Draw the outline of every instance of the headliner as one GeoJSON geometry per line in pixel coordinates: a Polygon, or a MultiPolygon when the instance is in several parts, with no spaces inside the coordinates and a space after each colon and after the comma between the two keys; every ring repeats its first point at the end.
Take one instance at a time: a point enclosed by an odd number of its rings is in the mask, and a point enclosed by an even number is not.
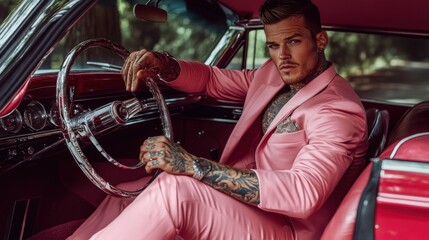
{"type": "MultiPolygon", "coordinates": [[[[318,6],[321,13],[322,24],[326,26],[353,28],[357,28],[367,30],[381,30],[405,32],[425,33],[429,33],[429,19],[428,15],[429,1],[425,0],[330,0],[312,0],[318,6]]],[[[234,11],[238,13],[241,18],[258,18],[259,7],[265,0],[217,0],[229,7],[234,11]]]]}

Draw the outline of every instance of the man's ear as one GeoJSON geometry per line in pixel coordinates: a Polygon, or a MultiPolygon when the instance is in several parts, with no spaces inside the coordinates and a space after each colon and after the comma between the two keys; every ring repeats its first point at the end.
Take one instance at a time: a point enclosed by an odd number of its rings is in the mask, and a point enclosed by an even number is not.
{"type": "Polygon", "coordinates": [[[328,36],[326,31],[325,30],[321,30],[320,32],[316,34],[316,38],[317,46],[318,49],[325,49],[328,44],[328,36]]]}

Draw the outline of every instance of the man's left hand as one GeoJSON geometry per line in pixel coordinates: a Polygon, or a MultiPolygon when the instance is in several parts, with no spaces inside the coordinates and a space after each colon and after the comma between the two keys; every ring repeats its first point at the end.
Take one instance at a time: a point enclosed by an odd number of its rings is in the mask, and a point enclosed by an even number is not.
{"type": "Polygon", "coordinates": [[[173,174],[193,176],[193,160],[197,157],[191,154],[186,151],[178,144],[169,140],[169,139],[164,136],[156,136],[154,137],[150,137],[144,141],[140,148],[140,153],[139,157],[140,161],[145,162],[145,170],[149,173],[154,169],[161,169],[166,172],[173,174]]]}

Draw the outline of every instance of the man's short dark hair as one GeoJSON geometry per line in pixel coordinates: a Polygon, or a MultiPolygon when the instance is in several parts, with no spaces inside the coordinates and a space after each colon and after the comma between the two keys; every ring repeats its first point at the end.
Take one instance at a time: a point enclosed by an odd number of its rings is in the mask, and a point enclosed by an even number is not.
{"type": "Polygon", "coordinates": [[[312,3],[311,0],[266,0],[260,8],[260,19],[263,24],[274,24],[293,16],[303,16],[307,27],[313,35],[318,34],[321,30],[321,25],[320,14],[317,6],[312,3]]]}

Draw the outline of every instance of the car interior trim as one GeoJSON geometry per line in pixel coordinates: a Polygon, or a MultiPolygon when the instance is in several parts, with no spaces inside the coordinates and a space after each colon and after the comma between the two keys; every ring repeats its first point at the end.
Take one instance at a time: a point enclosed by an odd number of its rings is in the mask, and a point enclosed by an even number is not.
{"type": "Polygon", "coordinates": [[[234,28],[230,27],[215,47],[210,55],[205,62],[208,65],[217,66],[221,66],[228,63],[231,57],[229,53],[232,51],[237,52],[243,41],[244,36],[245,38],[244,29],[235,27],[234,28]],[[236,39],[232,42],[231,39],[236,39]]]}
{"type": "Polygon", "coordinates": [[[375,219],[375,209],[377,198],[380,175],[382,165],[382,161],[377,158],[373,158],[373,165],[368,183],[363,191],[359,202],[353,239],[360,239],[373,240],[375,235],[374,229],[375,219]]]}

